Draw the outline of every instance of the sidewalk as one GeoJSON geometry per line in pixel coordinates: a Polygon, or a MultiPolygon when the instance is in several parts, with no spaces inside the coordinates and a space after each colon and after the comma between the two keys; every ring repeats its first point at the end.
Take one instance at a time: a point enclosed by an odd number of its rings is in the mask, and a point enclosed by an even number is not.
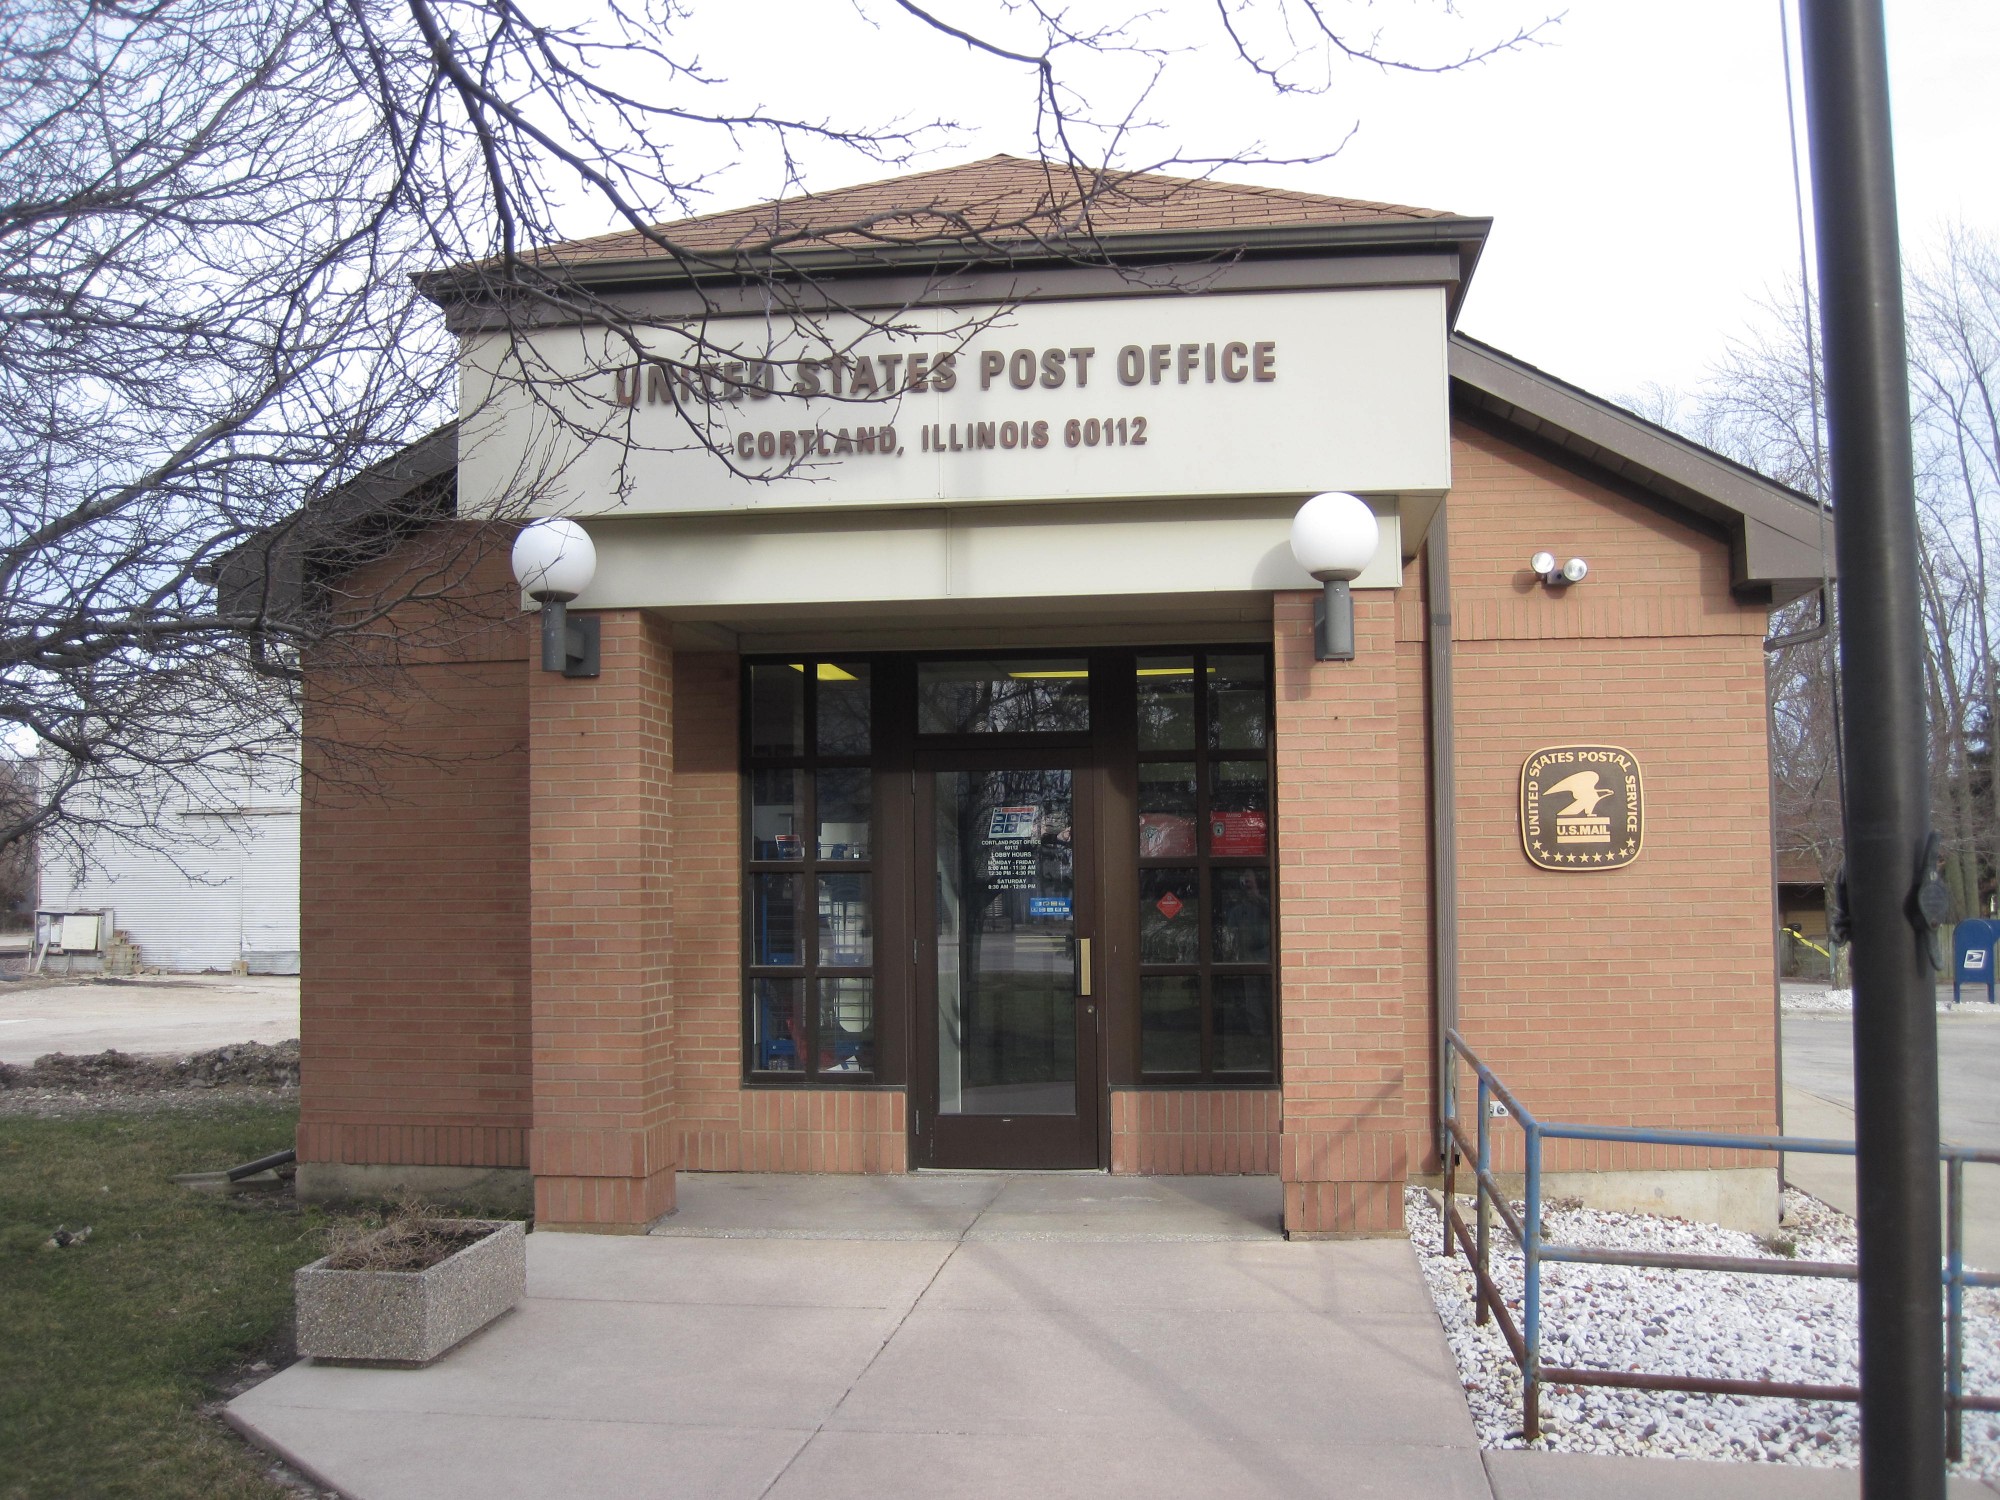
{"type": "Polygon", "coordinates": [[[976,1174],[864,1179],[683,1175],[682,1210],[652,1237],[530,1236],[529,1297],[509,1315],[425,1371],[296,1365],[236,1399],[228,1415],[246,1434],[355,1500],[485,1500],[558,1494],[715,1497],[1049,1497],[1133,1493],[1162,1497],[1372,1496],[1547,1500],[1606,1494],[1843,1497],[1859,1493],[1852,1473],[1479,1453],[1451,1357],[1406,1240],[1288,1243],[1277,1234],[1275,1180],[976,1174]]]}

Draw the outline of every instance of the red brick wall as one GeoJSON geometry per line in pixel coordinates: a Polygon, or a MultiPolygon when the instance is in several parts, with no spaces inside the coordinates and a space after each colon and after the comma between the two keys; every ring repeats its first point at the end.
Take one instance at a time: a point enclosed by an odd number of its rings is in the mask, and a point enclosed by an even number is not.
{"type": "MultiPolygon", "coordinates": [[[[467,571],[449,630],[434,617],[415,631],[399,671],[361,670],[352,655],[319,654],[309,662],[304,709],[304,795],[301,816],[301,1113],[297,1146],[301,1162],[526,1167],[530,1115],[527,915],[527,693],[521,670],[527,637],[499,558],[474,546],[455,555],[452,566],[467,571]]],[[[356,594],[400,587],[394,567],[356,583],[356,594]]]]}
{"type": "MultiPolygon", "coordinates": [[[[1533,1110],[1547,1117],[1621,1124],[1769,1132],[1776,1124],[1763,610],[1732,598],[1726,545],[1464,425],[1455,442],[1451,534],[1460,912],[1461,1030],[1533,1110]],[[1608,742],[1630,748],[1641,762],[1647,806],[1643,853],[1630,867],[1589,873],[1546,872],[1528,864],[1519,844],[1519,768],[1535,749],[1566,742],[1608,742]],[[1589,562],[1589,578],[1564,592],[1533,582],[1526,559],[1542,548],[1589,562]]],[[[1766,1165],[1770,1162],[1551,1142],[1550,1169],[1766,1165]]]]}
{"type": "Polygon", "coordinates": [[[637,1230],[672,1210],[674,1200],[672,826],[674,675],[667,623],[637,611],[600,611],[602,676],[573,680],[524,662],[530,683],[530,819],[534,1052],[534,1129],[530,1148],[538,1222],[546,1226],[637,1230]]]}
{"type": "Polygon", "coordinates": [[[773,1172],[899,1174],[907,1171],[906,1094],[900,1089],[843,1090],[765,1089],[739,1091],[738,1170],[773,1172]]]}
{"type": "MultiPolygon", "coordinates": [[[[731,653],[671,652],[666,625],[636,612],[604,613],[604,676],[572,681],[530,669],[528,634],[504,588],[487,579],[487,620],[431,651],[363,714],[369,687],[322,671],[309,689],[303,897],[305,1083],[301,1160],[518,1166],[533,1158],[545,1221],[634,1228],[671,1207],[673,1169],[900,1172],[907,1167],[901,1091],[747,1090],[741,1085],[739,663],[731,653]],[[368,763],[366,796],[337,779],[355,760],[329,747],[374,736],[397,753],[368,763]]],[[[1462,1028],[1540,1112],[1603,1122],[1769,1129],[1774,1121],[1762,611],[1730,596],[1726,545],[1466,425],[1458,427],[1451,501],[1462,1028]],[[1633,749],[1647,776],[1647,848],[1629,869],[1574,875],[1535,870],[1518,848],[1519,765],[1543,744],[1602,740],[1633,749]],[[1542,547],[1592,564],[1585,584],[1553,592],[1526,574],[1526,557],[1542,547]]],[[[1415,564],[1399,590],[1356,595],[1357,661],[1313,662],[1310,593],[1275,598],[1283,1120],[1274,1095],[1118,1090],[1111,1103],[1115,1171],[1281,1171],[1289,1227],[1305,1233],[1393,1230],[1408,1169],[1427,1164],[1432,1063],[1425,605],[1415,564]]],[[[1707,1165],[1657,1151],[1556,1147],[1550,1168],[1707,1165]]]]}
{"type": "Polygon", "coordinates": [[[740,664],[735,654],[681,652],[674,659],[676,686],[674,818],[676,841],[673,899],[676,916],[676,1003],[679,1037],[676,1115],[681,1165],[691,1170],[739,1170],[742,981],[741,954],[740,774],[737,741],[740,664]]]}
{"type": "Polygon", "coordinates": [[[1112,1172],[1148,1175],[1264,1174],[1276,1173],[1281,1115],[1280,1096],[1276,1090],[1214,1090],[1114,1089],[1111,1094],[1112,1172]]]}
{"type": "MultiPolygon", "coordinates": [[[[1767,612],[1732,597],[1727,544],[1463,423],[1455,430],[1451,524],[1461,1028],[1538,1113],[1603,1123],[1770,1131],[1775,1122],[1765,697],[1762,651],[1767,612]],[[1570,874],[1537,870],[1520,851],[1517,814],[1520,765],[1536,748],[1563,742],[1611,742],[1635,751],[1644,771],[1648,809],[1645,852],[1624,870],[1570,874]],[[1590,578],[1567,591],[1546,589],[1525,567],[1540,549],[1588,560],[1590,578]]],[[[1369,1232],[1400,1224],[1399,1184],[1410,1164],[1429,1167],[1432,1063],[1425,607],[1420,566],[1411,563],[1398,594],[1358,593],[1356,662],[1312,662],[1309,594],[1276,599],[1281,864],[1286,1222],[1294,1232],[1369,1232]]],[[[1553,1143],[1545,1161],[1550,1170],[1765,1165],[1746,1157],[1553,1143]]]]}
{"type": "Polygon", "coordinates": [[[1406,1080],[1407,1006],[1426,1004],[1423,989],[1410,990],[1405,974],[1400,754],[1410,753],[1402,737],[1399,695],[1408,685],[1397,647],[1398,595],[1372,589],[1354,594],[1356,660],[1320,664],[1314,658],[1311,592],[1278,594],[1274,606],[1282,977],[1281,1010],[1283,1125],[1280,1159],[1287,1231],[1300,1234],[1388,1232],[1402,1222],[1401,1190],[1408,1171],[1406,1080]]]}

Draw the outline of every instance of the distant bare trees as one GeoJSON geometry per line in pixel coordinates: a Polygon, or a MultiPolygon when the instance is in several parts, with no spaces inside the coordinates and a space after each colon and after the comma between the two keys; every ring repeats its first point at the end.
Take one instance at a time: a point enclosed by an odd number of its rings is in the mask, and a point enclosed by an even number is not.
{"type": "MultiPolygon", "coordinates": [[[[645,321],[543,248],[579,234],[633,230],[678,268],[764,286],[776,317],[807,320],[840,308],[838,290],[809,276],[784,231],[721,252],[694,250],[653,225],[700,210],[716,168],[761,151],[798,187],[805,157],[892,170],[955,138],[945,119],[895,120],[871,87],[835,114],[789,113],[708,72],[686,36],[693,9],[679,0],[339,0],[23,0],[0,23],[0,712],[6,753],[41,757],[35,792],[0,805],[0,851],[36,835],[57,839],[76,808],[116,806],[131,837],[149,838],[160,812],[152,781],[200,779],[210,764],[295,734],[299,654],[347,634],[393,646],[380,611],[330,587],[359,548],[383,544],[378,517],[357,536],[355,507],[321,504],[454,412],[454,345],[437,307],[411,289],[414,275],[464,267],[455,287],[507,331],[594,319],[640,348],[645,321]],[[245,559],[265,559],[277,587],[217,592],[215,569],[245,559]]],[[[891,35],[925,44],[937,65],[998,68],[1017,81],[1019,148],[1049,159],[1049,200],[1064,202],[1062,252],[1091,258],[1092,203],[1118,193],[1125,168],[1206,170],[1263,157],[1236,141],[1160,145],[1146,102],[1171,69],[1233,66],[1282,94],[1328,89],[1346,64],[1449,69],[1531,41],[1540,28],[1506,29],[1429,59],[1400,52],[1362,0],[1253,0],[1139,17],[1112,3],[985,0],[944,10],[905,0],[854,0],[855,55],[873,58],[891,35]]],[[[1017,220],[858,221],[838,228],[860,249],[925,237],[971,250],[1048,230],[1025,208],[1017,220]]],[[[414,593],[444,600],[462,565],[441,557],[416,571],[414,593]]],[[[764,26],[758,7],[743,7],[729,24],[764,26]]]]}
{"type": "Polygon", "coordinates": [[[2000,544],[2000,251],[1992,242],[1957,228],[1911,280],[1908,305],[1924,548],[1923,580],[1930,626],[1927,659],[1941,831],[1946,832],[1955,900],[1962,915],[1983,912],[2000,868],[2000,810],[1995,807],[1991,769],[1992,739],[2000,720],[2000,664],[1994,652],[1995,548],[2000,544]]]}
{"type": "MultiPolygon", "coordinates": [[[[2000,723],[2000,665],[1994,650],[2000,544],[2000,247],[1959,227],[1948,231],[1930,254],[1913,257],[1906,293],[1918,504],[1935,826],[1944,837],[1954,919],[1989,910],[2000,865],[2000,809],[1996,809],[1991,759],[1995,726],[2000,723]]],[[[1824,495],[1823,440],[1814,441],[1815,400],[1797,291],[1771,306],[1768,326],[1732,344],[1699,391],[1681,394],[1652,390],[1636,403],[1645,414],[1810,495],[1824,495]]],[[[1779,854],[1808,858],[1830,884],[1842,861],[1832,633],[1824,640],[1774,652],[1769,659],[1779,854]]],[[[1774,619],[1774,635],[1812,624],[1819,605],[1805,600],[1774,619]]],[[[1846,711],[1867,713],[1866,684],[1856,683],[1846,711]]]]}

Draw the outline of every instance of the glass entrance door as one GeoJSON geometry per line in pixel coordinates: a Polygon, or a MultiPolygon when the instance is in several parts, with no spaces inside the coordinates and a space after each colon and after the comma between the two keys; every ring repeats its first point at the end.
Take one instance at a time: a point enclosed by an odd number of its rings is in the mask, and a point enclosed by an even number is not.
{"type": "Polygon", "coordinates": [[[1092,945],[1094,922],[1088,776],[1073,764],[1051,764],[1053,757],[1024,752],[997,765],[992,754],[934,770],[920,779],[929,794],[918,817],[930,829],[931,911],[919,922],[931,952],[918,958],[924,1025],[918,1054],[924,1078],[917,1133],[919,1162],[930,1166],[1075,1168],[1098,1166],[1100,1092],[1092,945]]]}

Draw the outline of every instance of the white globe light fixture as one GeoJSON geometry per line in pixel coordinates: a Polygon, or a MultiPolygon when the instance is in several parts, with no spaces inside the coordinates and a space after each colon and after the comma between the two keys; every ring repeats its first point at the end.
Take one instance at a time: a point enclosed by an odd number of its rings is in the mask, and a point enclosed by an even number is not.
{"type": "Polygon", "coordinates": [[[1358,496],[1334,491],[1313,497],[1300,508],[1291,527],[1291,548],[1301,567],[1325,586],[1315,612],[1316,656],[1317,660],[1353,660],[1355,651],[1351,582],[1373,558],[1379,542],[1379,525],[1372,511],[1358,496]]]}
{"type": "Polygon", "coordinates": [[[511,555],[513,573],[522,590],[541,606],[542,668],[572,677],[599,676],[599,621],[593,616],[570,620],[565,606],[589,586],[597,564],[594,545],[582,526],[566,518],[547,518],[528,523],[517,536],[511,555]]]}

